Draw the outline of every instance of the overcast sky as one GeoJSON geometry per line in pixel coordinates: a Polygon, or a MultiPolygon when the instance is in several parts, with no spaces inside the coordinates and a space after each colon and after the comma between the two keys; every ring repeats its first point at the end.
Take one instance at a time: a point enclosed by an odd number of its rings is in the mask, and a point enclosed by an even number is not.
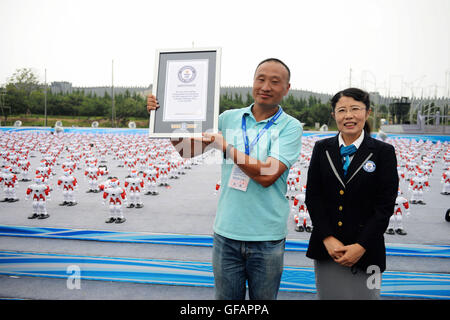
{"type": "Polygon", "coordinates": [[[372,91],[377,90],[383,94],[402,95],[448,96],[450,77],[450,0],[444,0],[248,0],[172,0],[150,1],[129,0],[125,1],[76,0],[0,0],[0,86],[19,68],[32,68],[44,83],[44,70],[47,69],[47,81],[70,81],[75,86],[96,86],[111,85],[111,64],[114,59],[114,86],[148,86],[153,80],[155,49],[202,47],[222,47],[221,86],[251,85],[254,70],[258,62],[268,57],[279,57],[292,69],[291,88],[333,93],[348,86],[351,67],[351,84],[372,91]]]}

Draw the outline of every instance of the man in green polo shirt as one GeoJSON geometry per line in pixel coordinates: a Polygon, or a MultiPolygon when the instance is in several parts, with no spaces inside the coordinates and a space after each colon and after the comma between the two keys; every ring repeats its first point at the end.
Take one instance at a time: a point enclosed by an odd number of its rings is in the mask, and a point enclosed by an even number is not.
{"type": "MultiPolygon", "coordinates": [[[[245,299],[247,281],[250,299],[276,299],[282,274],[285,240],[287,233],[287,221],[289,214],[289,203],[285,197],[287,176],[290,168],[297,160],[300,154],[302,130],[300,122],[284,112],[279,104],[290,89],[290,72],[288,67],[279,59],[271,58],[260,62],[255,72],[252,93],[255,103],[246,108],[226,111],[219,116],[219,134],[204,133],[202,140],[195,139],[173,142],[176,149],[184,157],[196,156],[196,150],[203,152],[208,145],[224,152],[221,177],[221,192],[214,225],[213,262],[216,298],[239,300],[245,299]],[[189,155],[183,155],[183,150],[191,150],[189,155]],[[194,144],[201,144],[201,148],[196,148],[194,144]],[[187,149],[185,143],[191,144],[187,149]]],[[[148,96],[148,110],[156,109],[158,105],[154,96],[148,96]]]]}

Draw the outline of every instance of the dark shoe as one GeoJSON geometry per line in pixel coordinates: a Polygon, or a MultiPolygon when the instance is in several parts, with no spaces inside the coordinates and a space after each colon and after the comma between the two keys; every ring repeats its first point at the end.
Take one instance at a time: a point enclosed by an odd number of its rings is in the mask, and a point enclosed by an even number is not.
{"type": "Polygon", "coordinates": [[[59,206],[63,206],[68,205],[68,202],[66,201],[63,202],[59,204],[59,206]]]}
{"type": "Polygon", "coordinates": [[[305,228],[306,232],[311,233],[312,232],[312,228],[308,226],[305,228]]]}
{"type": "Polygon", "coordinates": [[[400,229],[396,229],[395,232],[400,235],[407,235],[407,232],[403,231],[405,230],[400,229]]]}
{"type": "Polygon", "coordinates": [[[134,204],[130,204],[126,207],[129,208],[134,208],[134,204]]]}
{"type": "Polygon", "coordinates": [[[142,204],[136,204],[136,206],[134,207],[138,208],[142,208],[145,206],[142,204]]]}
{"type": "Polygon", "coordinates": [[[124,218],[117,218],[115,222],[117,224],[119,224],[124,222],[127,220],[124,218]]]}
{"type": "Polygon", "coordinates": [[[68,204],[66,205],[70,206],[74,206],[78,203],[76,202],[68,202],[68,204]]]}
{"type": "Polygon", "coordinates": [[[116,219],[112,217],[111,217],[104,222],[106,223],[111,223],[115,222],[116,219]]]}
{"type": "Polygon", "coordinates": [[[28,219],[34,219],[38,217],[39,215],[36,213],[31,214],[33,215],[28,216],[28,219]]]}
{"type": "Polygon", "coordinates": [[[39,214],[38,219],[47,219],[49,216],[49,214],[39,214]]]}
{"type": "Polygon", "coordinates": [[[304,231],[304,227],[302,226],[296,226],[295,229],[295,231],[299,232],[303,232],[304,231]]]}
{"type": "Polygon", "coordinates": [[[387,228],[386,234],[390,234],[391,235],[395,234],[394,229],[390,228],[388,230],[387,228]]]}

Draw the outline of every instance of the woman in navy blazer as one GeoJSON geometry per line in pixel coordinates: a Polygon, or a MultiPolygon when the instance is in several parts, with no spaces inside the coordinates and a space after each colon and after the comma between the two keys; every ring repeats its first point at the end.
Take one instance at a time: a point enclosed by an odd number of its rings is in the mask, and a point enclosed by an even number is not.
{"type": "Polygon", "coordinates": [[[337,93],[331,100],[332,114],[336,121],[339,132],[337,136],[317,141],[314,147],[308,172],[305,201],[313,224],[313,230],[306,255],[314,260],[317,290],[319,299],[379,299],[379,285],[375,287],[369,284],[373,272],[379,272],[379,283],[381,283],[381,274],[386,268],[386,260],[385,245],[383,236],[393,212],[398,189],[397,161],[393,146],[370,137],[370,129],[367,122],[370,112],[369,94],[357,88],[350,88],[337,93]]]}

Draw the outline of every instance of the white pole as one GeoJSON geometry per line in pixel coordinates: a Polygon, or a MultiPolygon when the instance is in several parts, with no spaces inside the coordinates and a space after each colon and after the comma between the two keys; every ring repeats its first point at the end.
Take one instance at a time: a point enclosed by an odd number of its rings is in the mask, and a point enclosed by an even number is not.
{"type": "Polygon", "coordinates": [[[112,113],[111,117],[112,121],[112,127],[115,127],[115,117],[114,94],[114,60],[112,60],[112,90],[111,95],[112,93],[112,113]]]}
{"type": "Polygon", "coordinates": [[[44,83],[45,86],[44,91],[44,109],[45,123],[45,127],[47,127],[47,72],[45,68],[44,83]]]}
{"type": "Polygon", "coordinates": [[[352,87],[352,68],[350,68],[349,73],[349,87],[352,87]]]}

